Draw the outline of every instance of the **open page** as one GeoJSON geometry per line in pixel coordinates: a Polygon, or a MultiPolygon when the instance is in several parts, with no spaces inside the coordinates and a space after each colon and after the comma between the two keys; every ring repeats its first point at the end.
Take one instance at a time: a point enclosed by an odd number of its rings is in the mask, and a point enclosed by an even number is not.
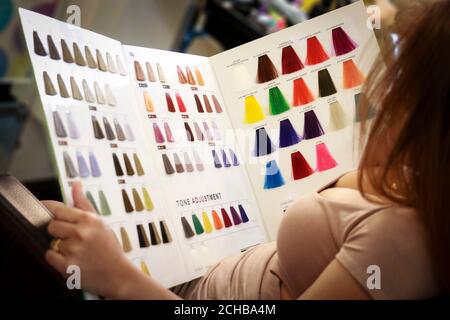
{"type": "Polygon", "coordinates": [[[222,109],[223,103],[207,59],[166,52],[127,47],[126,51],[118,41],[32,12],[20,9],[20,14],[48,127],[49,134],[64,199],[71,204],[71,187],[74,181],[81,180],[86,194],[98,213],[114,231],[127,257],[144,272],[149,273],[168,287],[190,280],[203,274],[211,264],[224,257],[264,241],[266,237],[245,171],[233,140],[227,141],[226,136],[231,125],[222,109]],[[192,67],[191,73],[185,74],[188,85],[179,85],[176,64],[192,67]],[[193,93],[197,94],[204,111],[197,108],[193,93]],[[134,56],[142,65],[134,64],[134,56]]]}
{"type": "Polygon", "coordinates": [[[361,1],[219,54],[210,58],[216,76],[238,139],[241,154],[245,157],[249,176],[271,238],[274,239],[283,213],[290,203],[300,196],[318,189],[356,166],[353,160],[354,123],[361,119],[357,105],[361,86],[379,51],[378,45],[373,32],[369,27],[365,6],[361,1]]]}

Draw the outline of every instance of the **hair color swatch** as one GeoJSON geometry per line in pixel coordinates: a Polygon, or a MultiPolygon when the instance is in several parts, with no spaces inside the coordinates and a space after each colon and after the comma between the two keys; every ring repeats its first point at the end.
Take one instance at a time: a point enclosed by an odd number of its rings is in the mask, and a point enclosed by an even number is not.
{"type": "Polygon", "coordinates": [[[323,69],[318,72],[318,76],[319,94],[320,97],[326,97],[334,94],[338,92],[337,91],[334,83],[328,70],[329,69],[323,69]]]}
{"type": "Polygon", "coordinates": [[[337,162],[336,161],[333,157],[325,144],[326,143],[320,143],[316,145],[317,170],[318,172],[322,172],[333,168],[337,166],[337,162]]]}
{"type": "Polygon", "coordinates": [[[257,80],[258,83],[264,83],[275,79],[278,78],[278,72],[275,66],[266,53],[258,58],[257,80]]]}
{"type": "Polygon", "coordinates": [[[314,111],[310,110],[304,113],[304,129],[303,138],[306,140],[313,139],[321,136],[325,134],[322,126],[314,111]]]}
{"type": "Polygon", "coordinates": [[[52,112],[53,118],[53,122],[56,136],[60,138],[67,138],[68,136],[67,132],[64,125],[60,115],[58,111],[56,111],[56,110],[52,112]]]}
{"type": "Polygon", "coordinates": [[[294,49],[291,45],[287,46],[282,49],[282,73],[283,75],[292,73],[303,69],[305,67],[304,66],[294,49]]]}
{"type": "Polygon", "coordinates": [[[124,227],[120,227],[120,234],[122,242],[122,248],[125,253],[132,251],[132,247],[131,242],[129,238],[128,234],[125,228],[124,227]]]}
{"type": "Polygon", "coordinates": [[[287,111],[291,108],[290,107],[287,101],[278,87],[274,87],[269,89],[269,97],[270,113],[273,115],[277,115],[287,111]]]}
{"type": "Polygon", "coordinates": [[[49,50],[49,55],[51,59],[56,60],[60,60],[61,58],[57,49],[55,45],[51,36],[52,35],[47,35],[47,42],[49,50]]]}
{"type": "Polygon", "coordinates": [[[314,171],[301,153],[302,152],[298,151],[291,154],[292,173],[294,181],[295,180],[299,180],[309,176],[313,174],[315,172],[314,171]]]}
{"type": "Polygon", "coordinates": [[[298,78],[293,81],[293,106],[297,106],[306,105],[314,101],[315,99],[310,89],[307,85],[303,78],[298,78]]]}
{"type": "Polygon", "coordinates": [[[326,61],[329,60],[329,56],[324,49],[322,45],[316,36],[314,36],[307,39],[307,54],[306,59],[305,61],[306,65],[315,65],[326,61]]]}
{"type": "Polygon", "coordinates": [[[264,127],[256,129],[255,138],[255,142],[253,154],[254,156],[259,157],[268,155],[272,153],[276,150],[276,148],[272,142],[265,128],[266,127],[264,127]]]}
{"type": "Polygon", "coordinates": [[[99,190],[100,209],[100,212],[102,216],[110,216],[112,213],[107,199],[103,191],[101,190],[99,190]]]}
{"type": "Polygon", "coordinates": [[[251,78],[250,74],[245,66],[241,64],[242,65],[237,65],[233,67],[233,82],[235,91],[240,91],[247,90],[252,87],[254,82],[251,78]]]}
{"type": "Polygon", "coordinates": [[[330,129],[335,131],[343,129],[350,125],[351,121],[341,105],[338,101],[334,101],[329,104],[330,112],[330,129]]]}
{"type": "Polygon", "coordinates": [[[365,80],[365,76],[363,74],[356,65],[354,61],[351,58],[350,60],[344,61],[343,64],[343,85],[344,89],[350,89],[359,86],[363,84],[365,80]]]}
{"type": "Polygon", "coordinates": [[[264,189],[269,190],[267,189],[272,189],[280,187],[284,185],[285,181],[281,173],[277,163],[276,160],[272,160],[266,163],[266,170],[264,182],[264,189]]]}
{"type": "Polygon", "coordinates": [[[144,100],[144,104],[146,108],[146,111],[150,113],[153,113],[155,110],[152,100],[150,96],[149,92],[145,91],[143,93],[144,100]]]}
{"type": "Polygon", "coordinates": [[[340,56],[348,53],[356,49],[357,47],[357,43],[352,39],[350,37],[342,28],[343,27],[337,27],[332,30],[332,39],[333,43],[334,53],[336,56],[340,56]]]}
{"type": "Polygon", "coordinates": [[[249,124],[251,124],[256,123],[265,119],[265,115],[263,111],[261,106],[257,100],[255,96],[251,95],[252,96],[247,96],[245,99],[245,110],[244,123],[249,124]]]}
{"type": "Polygon", "coordinates": [[[39,55],[40,56],[47,56],[47,53],[41,41],[37,32],[38,31],[33,31],[33,36],[34,50],[35,54],[39,55]]]}
{"type": "Polygon", "coordinates": [[[280,127],[279,146],[280,148],[284,148],[289,147],[298,143],[303,139],[297,134],[297,133],[289,119],[285,119],[280,121],[280,127]]]}

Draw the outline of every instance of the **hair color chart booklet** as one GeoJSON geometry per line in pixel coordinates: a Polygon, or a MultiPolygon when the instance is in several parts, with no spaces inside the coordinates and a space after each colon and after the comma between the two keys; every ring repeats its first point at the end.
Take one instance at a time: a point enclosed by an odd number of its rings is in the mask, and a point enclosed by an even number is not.
{"type": "Polygon", "coordinates": [[[146,48],[123,45],[114,39],[22,9],[20,15],[44,111],[64,199],[71,205],[71,187],[74,181],[82,181],[83,189],[96,211],[114,231],[126,255],[138,268],[170,287],[201,276],[219,260],[276,237],[277,229],[286,207],[299,196],[318,189],[355,166],[352,155],[354,123],[359,121],[358,102],[361,87],[379,49],[374,34],[367,26],[367,14],[362,1],[209,58],[146,48]]]}

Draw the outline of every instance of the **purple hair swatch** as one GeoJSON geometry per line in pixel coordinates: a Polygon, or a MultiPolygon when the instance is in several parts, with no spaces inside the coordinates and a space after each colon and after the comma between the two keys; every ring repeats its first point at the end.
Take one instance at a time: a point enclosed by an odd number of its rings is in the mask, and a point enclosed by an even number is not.
{"type": "Polygon", "coordinates": [[[97,160],[93,152],[91,150],[89,153],[89,159],[91,170],[92,176],[95,177],[100,177],[101,175],[101,171],[97,160]]]}
{"type": "Polygon", "coordinates": [[[289,119],[285,119],[281,121],[280,122],[280,128],[279,147],[282,148],[288,147],[298,143],[303,139],[298,135],[289,119]]]}
{"type": "Polygon", "coordinates": [[[242,222],[241,218],[236,210],[233,206],[230,206],[230,211],[232,216],[233,222],[234,225],[238,225],[242,223],[242,222]]]}
{"type": "Polygon", "coordinates": [[[79,173],[80,177],[85,178],[89,176],[90,174],[90,172],[85,159],[80,151],[78,151],[77,150],[76,155],[79,171],[79,173]]]}
{"type": "Polygon", "coordinates": [[[313,139],[321,136],[324,135],[324,131],[314,111],[310,109],[310,111],[305,112],[304,117],[305,117],[303,138],[306,140],[313,139]]]}

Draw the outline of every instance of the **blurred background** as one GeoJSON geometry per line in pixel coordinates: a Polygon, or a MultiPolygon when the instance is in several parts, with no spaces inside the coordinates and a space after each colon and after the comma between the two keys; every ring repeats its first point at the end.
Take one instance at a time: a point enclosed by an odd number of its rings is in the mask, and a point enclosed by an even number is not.
{"type": "MultiPolygon", "coordinates": [[[[348,0],[179,0],[17,0],[0,0],[0,173],[8,173],[17,177],[41,199],[60,199],[59,188],[49,154],[46,132],[43,126],[41,108],[17,12],[19,6],[65,21],[68,16],[66,10],[69,5],[78,5],[81,10],[81,27],[88,29],[116,39],[126,44],[211,56],[215,54],[335,9],[353,2],[348,0]]],[[[376,0],[364,2],[368,5],[376,3],[382,11],[383,28],[393,22],[397,9],[415,2],[403,1],[376,0]]]]}

